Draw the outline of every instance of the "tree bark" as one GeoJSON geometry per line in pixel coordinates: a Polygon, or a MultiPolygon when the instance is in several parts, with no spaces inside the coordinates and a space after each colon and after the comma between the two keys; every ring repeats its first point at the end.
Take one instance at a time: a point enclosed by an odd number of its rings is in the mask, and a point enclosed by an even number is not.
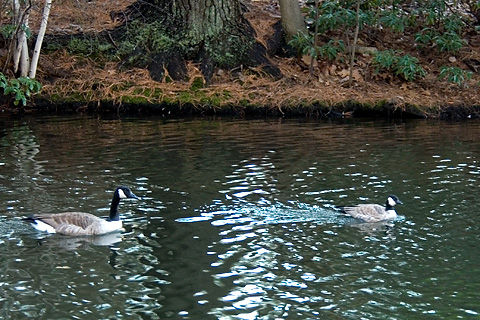
{"type": "Polygon", "coordinates": [[[277,78],[282,76],[280,70],[270,62],[266,55],[266,49],[255,40],[255,32],[253,28],[243,16],[239,0],[144,0],[136,2],[130,6],[126,13],[131,19],[122,27],[131,32],[124,32],[123,42],[131,41],[133,35],[138,35],[150,25],[157,30],[153,34],[156,39],[135,42],[134,49],[125,56],[132,60],[132,55],[145,55],[148,59],[137,59],[141,61],[148,61],[148,68],[153,79],[162,80],[167,73],[174,80],[184,80],[188,78],[185,60],[192,60],[198,63],[206,81],[210,82],[216,67],[225,68],[233,68],[239,66],[261,66],[265,72],[277,78]],[[137,31],[131,30],[138,27],[137,31]]]}
{"type": "Polygon", "coordinates": [[[25,33],[21,39],[21,53],[20,58],[21,56],[20,63],[20,76],[22,77],[26,77],[28,73],[28,69],[30,64],[29,52],[28,48],[27,39],[25,33]]]}
{"type": "Polygon", "coordinates": [[[27,76],[29,64],[30,63],[29,56],[26,31],[28,28],[29,13],[32,6],[31,0],[26,1],[12,0],[12,23],[15,27],[15,31],[9,47],[9,52],[3,69],[5,71],[10,62],[10,58],[13,57],[13,65],[12,67],[14,74],[19,74],[21,76],[27,76]]]}
{"type": "Polygon", "coordinates": [[[302,16],[298,0],[279,0],[281,15],[282,24],[285,31],[286,37],[288,41],[299,32],[306,33],[306,28],[303,15],[302,16]]]}

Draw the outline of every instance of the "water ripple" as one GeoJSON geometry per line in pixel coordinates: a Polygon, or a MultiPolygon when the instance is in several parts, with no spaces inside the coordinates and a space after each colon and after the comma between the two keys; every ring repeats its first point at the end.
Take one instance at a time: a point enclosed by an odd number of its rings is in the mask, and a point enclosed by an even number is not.
{"type": "Polygon", "coordinates": [[[0,130],[0,199],[4,209],[0,214],[0,317],[7,319],[91,318],[96,319],[344,319],[405,319],[478,317],[478,256],[474,254],[479,240],[480,218],[475,212],[480,169],[478,157],[480,127],[478,122],[446,123],[423,121],[294,121],[285,119],[237,121],[141,119],[68,118],[5,120],[0,130]],[[110,193],[119,184],[131,185],[142,201],[121,203],[126,231],[109,241],[41,235],[19,219],[29,213],[80,210],[108,216],[110,193]],[[401,216],[395,221],[375,224],[361,223],[338,213],[333,206],[369,201],[381,204],[389,193],[397,193],[405,204],[397,209],[401,216]]]}

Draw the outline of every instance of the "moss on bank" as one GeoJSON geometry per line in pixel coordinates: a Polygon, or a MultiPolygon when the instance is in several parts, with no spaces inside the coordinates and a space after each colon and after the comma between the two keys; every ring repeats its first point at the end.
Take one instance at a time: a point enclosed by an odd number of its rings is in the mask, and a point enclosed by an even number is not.
{"type": "Polygon", "coordinates": [[[141,116],[154,115],[172,117],[195,116],[210,116],[214,115],[225,116],[292,117],[327,118],[404,118],[456,120],[465,119],[480,119],[480,105],[470,106],[424,107],[408,104],[397,105],[391,101],[382,100],[376,103],[363,103],[351,100],[333,104],[326,102],[317,101],[297,103],[279,106],[264,104],[244,99],[237,103],[229,103],[230,92],[226,91],[210,95],[198,90],[177,93],[176,98],[170,96],[163,99],[152,101],[153,97],[157,98],[163,95],[162,91],[152,90],[139,92],[139,95],[121,97],[121,102],[105,99],[96,101],[86,100],[84,96],[73,95],[63,99],[57,96],[39,96],[35,101],[34,105],[23,109],[15,109],[20,112],[52,113],[59,114],[72,113],[95,114],[119,114],[141,116]]]}

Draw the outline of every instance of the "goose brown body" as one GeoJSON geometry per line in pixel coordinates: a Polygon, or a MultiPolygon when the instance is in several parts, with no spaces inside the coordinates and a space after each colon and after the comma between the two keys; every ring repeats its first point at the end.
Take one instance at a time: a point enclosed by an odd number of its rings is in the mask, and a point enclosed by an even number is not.
{"type": "Polygon", "coordinates": [[[348,215],[354,218],[362,220],[366,222],[379,222],[379,221],[395,219],[397,216],[397,214],[393,207],[397,204],[403,204],[398,197],[394,195],[390,195],[387,199],[385,207],[381,205],[375,204],[361,204],[353,206],[347,206],[339,207],[339,209],[348,215]]]}
{"type": "Polygon", "coordinates": [[[34,214],[26,218],[35,228],[42,231],[46,231],[50,233],[57,233],[74,236],[85,235],[100,235],[123,229],[122,228],[122,223],[117,208],[121,199],[131,198],[138,199],[127,187],[119,187],[115,190],[110,209],[110,215],[108,221],[91,214],[82,212],[47,213],[34,214]]]}
{"type": "Polygon", "coordinates": [[[66,213],[52,214],[37,214],[31,217],[37,222],[42,222],[54,229],[56,233],[75,236],[80,235],[99,235],[122,229],[122,221],[118,220],[115,224],[114,221],[107,221],[89,213],[79,212],[64,212],[66,213]]]}

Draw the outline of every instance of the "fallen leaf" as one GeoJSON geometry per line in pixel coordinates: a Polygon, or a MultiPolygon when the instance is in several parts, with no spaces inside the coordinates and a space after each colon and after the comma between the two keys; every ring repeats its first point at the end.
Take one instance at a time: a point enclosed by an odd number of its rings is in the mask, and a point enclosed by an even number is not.
{"type": "Polygon", "coordinates": [[[357,82],[364,82],[364,79],[360,71],[361,70],[356,69],[354,70],[353,70],[352,74],[352,78],[357,82]]]}
{"type": "MultiPolygon", "coordinates": [[[[303,55],[302,57],[302,61],[307,65],[309,66],[311,63],[312,57],[309,55],[303,55]]],[[[318,64],[316,58],[313,62],[313,66],[316,67],[317,67],[318,64]]]]}
{"type": "Polygon", "coordinates": [[[338,73],[337,71],[337,75],[338,75],[343,78],[348,77],[349,75],[349,70],[345,69],[340,70],[338,73]]]}

